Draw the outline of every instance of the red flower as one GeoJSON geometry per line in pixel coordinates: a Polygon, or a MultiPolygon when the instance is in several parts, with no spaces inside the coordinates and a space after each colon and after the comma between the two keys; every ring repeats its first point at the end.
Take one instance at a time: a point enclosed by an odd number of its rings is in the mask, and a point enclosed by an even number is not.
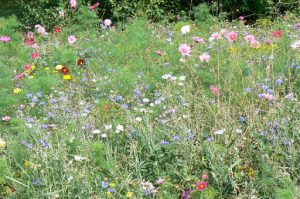
{"type": "Polygon", "coordinates": [[[208,185],[208,183],[204,181],[200,182],[198,182],[196,183],[197,189],[197,190],[202,191],[206,189],[208,185]]]}
{"type": "Polygon", "coordinates": [[[276,38],[282,37],[282,32],[279,30],[277,30],[273,32],[273,36],[276,38]]]}
{"type": "Polygon", "coordinates": [[[59,26],[55,26],[54,29],[55,34],[56,33],[60,33],[62,30],[59,26]]]}
{"type": "Polygon", "coordinates": [[[28,37],[24,39],[24,44],[30,46],[34,45],[35,43],[35,42],[34,38],[30,38],[28,37]]]}
{"type": "Polygon", "coordinates": [[[34,59],[38,58],[39,57],[39,53],[38,52],[34,52],[31,54],[31,58],[34,59]]]}
{"type": "Polygon", "coordinates": [[[80,59],[77,61],[77,65],[80,66],[85,64],[85,60],[84,59],[80,59]]]}
{"type": "Polygon", "coordinates": [[[65,66],[61,69],[61,73],[64,75],[65,75],[69,74],[70,70],[65,66]]]}
{"type": "Polygon", "coordinates": [[[218,98],[221,94],[218,88],[214,86],[210,85],[210,89],[213,94],[215,94],[218,98]]]}

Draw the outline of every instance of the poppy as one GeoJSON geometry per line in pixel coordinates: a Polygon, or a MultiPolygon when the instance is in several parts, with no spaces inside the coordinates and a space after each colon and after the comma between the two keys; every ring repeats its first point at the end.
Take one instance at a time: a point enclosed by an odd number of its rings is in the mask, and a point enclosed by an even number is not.
{"type": "Polygon", "coordinates": [[[65,75],[69,74],[70,70],[65,66],[61,69],[61,73],[64,75],[65,75]]]}

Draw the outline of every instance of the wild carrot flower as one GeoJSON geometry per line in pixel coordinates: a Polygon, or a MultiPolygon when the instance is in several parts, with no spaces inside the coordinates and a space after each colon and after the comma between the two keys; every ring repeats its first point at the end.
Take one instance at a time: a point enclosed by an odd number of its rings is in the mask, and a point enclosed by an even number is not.
{"type": "Polygon", "coordinates": [[[72,35],[69,35],[68,38],[68,43],[72,45],[73,44],[77,41],[77,40],[76,36],[72,35]]]}
{"type": "Polygon", "coordinates": [[[184,25],[181,29],[181,33],[184,34],[186,34],[190,32],[190,26],[188,25],[184,25]]]}
{"type": "Polygon", "coordinates": [[[201,55],[200,54],[199,59],[203,62],[208,62],[210,59],[210,55],[207,53],[205,53],[201,55]]]}
{"type": "Polygon", "coordinates": [[[236,32],[232,31],[228,33],[227,34],[226,36],[229,42],[233,42],[236,41],[238,36],[236,32]]]}
{"type": "Polygon", "coordinates": [[[199,182],[196,183],[197,189],[197,190],[202,191],[203,191],[207,188],[208,184],[207,182],[203,181],[199,182]]]}
{"type": "Polygon", "coordinates": [[[185,44],[181,44],[178,49],[178,51],[183,55],[181,56],[186,56],[190,55],[191,51],[191,47],[189,45],[185,44]]]}

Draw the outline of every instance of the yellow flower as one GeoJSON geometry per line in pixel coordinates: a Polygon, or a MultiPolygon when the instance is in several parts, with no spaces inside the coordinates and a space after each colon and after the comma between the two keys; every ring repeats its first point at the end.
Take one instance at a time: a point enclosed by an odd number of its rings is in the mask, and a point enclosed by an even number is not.
{"type": "Polygon", "coordinates": [[[29,167],[30,164],[28,160],[25,160],[24,162],[24,166],[27,167],[29,167]]]}
{"type": "Polygon", "coordinates": [[[35,65],[31,65],[30,69],[33,70],[37,69],[36,68],[36,66],[35,65]]]}
{"type": "Polygon", "coordinates": [[[49,70],[49,67],[45,67],[44,70],[49,70]]]}
{"type": "Polygon", "coordinates": [[[109,186],[112,188],[116,187],[115,186],[115,183],[111,182],[110,184],[109,182],[109,186]]]}
{"type": "Polygon", "coordinates": [[[33,79],[35,77],[32,75],[28,77],[30,78],[28,79],[33,79]]]}
{"type": "Polygon", "coordinates": [[[4,148],[6,146],[6,142],[4,140],[0,139],[0,148],[4,148]]]}
{"type": "Polygon", "coordinates": [[[133,192],[127,192],[126,195],[127,198],[132,198],[134,194],[133,192]]]}
{"type": "Polygon", "coordinates": [[[110,197],[112,197],[112,193],[111,192],[107,192],[107,196],[110,197]]]}
{"type": "Polygon", "coordinates": [[[13,93],[18,94],[22,92],[22,89],[18,88],[15,88],[13,91],[13,93]]]}
{"type": "Polygon", "coordinates": [[[29,75],[32,71],[29,69],[25,71],[24,72],[25,75],[29,75]]]}
{"type": "Polygon", "coordinates": [[[64,75],[63,78],[64,80],[68,80],[72,79],[71,75],[64,75]]]}
{"type": "Polygon", "coordinates": [[[58,70],[54,69],[53,72],[53,74],[57,74],[58,72],[58,70]]]}
{"type": "Polygon", "coordinates": [[[60,70],[64,67],[61,65],[57,65],[55,69],[58,70],[60,70]]]}

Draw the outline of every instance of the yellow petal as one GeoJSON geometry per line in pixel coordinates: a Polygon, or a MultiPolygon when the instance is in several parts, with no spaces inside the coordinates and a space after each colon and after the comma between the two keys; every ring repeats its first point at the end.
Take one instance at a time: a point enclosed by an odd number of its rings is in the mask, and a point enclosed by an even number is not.
{"type": "Polygon", "coordinates": [[[18,88],[15,88],[13,91],[13,93],[18,94],[22,92],[22,89],[18,88]]]}
{"type": "Polygon", "coordinates": [[[64,75],[63,78],[64,80],[68,80],[72,79],[71,75],[64,75]]]}

